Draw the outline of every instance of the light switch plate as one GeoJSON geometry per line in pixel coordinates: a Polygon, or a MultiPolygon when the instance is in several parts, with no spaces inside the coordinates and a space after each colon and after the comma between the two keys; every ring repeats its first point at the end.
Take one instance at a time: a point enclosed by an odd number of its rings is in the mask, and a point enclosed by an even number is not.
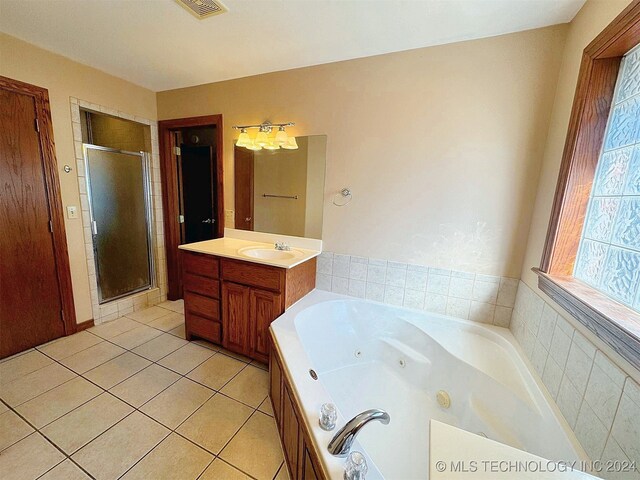
{"type": "Polygon", "coordinates": [[[77,219],[78,217],[78,213],[77,206],[67,206],[67,214],[69,219],[77,219]]]}

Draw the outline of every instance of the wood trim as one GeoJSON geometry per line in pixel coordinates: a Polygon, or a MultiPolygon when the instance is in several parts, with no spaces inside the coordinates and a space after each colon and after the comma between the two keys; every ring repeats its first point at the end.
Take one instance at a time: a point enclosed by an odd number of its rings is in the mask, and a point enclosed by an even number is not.
{"type": "Polygon", "coordinates": [[[63,311],[63,316],[65,335],[75,334],[77,327],[69,258],[64,220],[64,212],[61,198],[60,183],[58,175],[48,90],[43,88],[2,76],[0,76],[0,88],[28,95],[34,98],[40,131],[39,138],[44,166],[44,175],[51,219],[53,226],[53,246],[55,257],[57,274],[63,311]]]}
{"type": "Polygon", "coordinates": [[[585,54],[593,58],[598,59],[614,57],[621,57],[638,43],[637,40],[640,35],[640,0],[634,0],[585,48],[585,54]]]}
{"type": "Polygon", "coordinates": [[[585,55],[582,60],[581,73],[574,101],[574,114],[571,118],[550,221],[541,269],[555,275],[568,275],[572,274],[585,217],[594,176],[602,145],[620,63],[620,58],[594,60],[585,55]]]}
{"type": "Polygon", "coordinates": [[[573,316],[578,319],[591,331],[636,368],[640,369],[640,314],[611,299],[599,291],[572,277],[560,277],[547,275],[537,269],[533,269],[538,275],[538,287],[546,294],[573,316]]]}
{"type": "Polygon", "coordinates": [[[158,121],[163,206],[164,218],[165,245],[168,281],[168,299],[175,300],[182,298],[181,259],[177,252],[180,239],[180,225],[176,222],[179,210],[178,199],[178,185],[177,168],[174,159],[173,149],[174,143],[172,131],[180,128],[202,126],[216,126],[216,156],[217,217],[216,221],[218,237],[222,237],[224,233],[224,218],[225,220],[223,181],[224,177],[223,166],[223,122],[221,114],[204,116],[158,121]]]}
{"type": "Polygon", "coordinates": [[[76,331],[79,332],[85,330],[94,326],[94,319],[91,319],[86,321],[78,323],[76,326],[76,331]]]}
{"type": "Polygon", "coordinates": [[[573,271],[596,169],[600,154],[622,56],[632,48],[640,43],[640,0],[635,0],[607,26],[584,50],[578,78],[546,240],[539,269],[533,269],[538,275],[538,287],[634,366],[640,369],[640,315],[573,277],[573,271]]]}

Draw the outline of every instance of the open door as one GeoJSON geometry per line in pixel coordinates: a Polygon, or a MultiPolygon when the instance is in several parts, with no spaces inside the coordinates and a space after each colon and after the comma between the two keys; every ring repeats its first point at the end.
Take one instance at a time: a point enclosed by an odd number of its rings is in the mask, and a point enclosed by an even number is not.
{"type": "Polygon", "coordinates": [[[159,121],[159,136],[161,156],[161,170],[164,219],[165,242],[167,259],[168,299],[175,300],[183,298],[179,245],[222,237],[224,233],[224,205],[223,180],[222,115],[209,116],[159,121]]]}
{"type": "Polygon", "coordinates": [[[179,171],[180,209],[181,233],[180,244],[192,243],[217,238],[217,202],[215,172],[215,160],[212,146],[205,145],[201,146],[189,146],[182,143],[180,147],[179,163],[178,167],[179,171]]]}

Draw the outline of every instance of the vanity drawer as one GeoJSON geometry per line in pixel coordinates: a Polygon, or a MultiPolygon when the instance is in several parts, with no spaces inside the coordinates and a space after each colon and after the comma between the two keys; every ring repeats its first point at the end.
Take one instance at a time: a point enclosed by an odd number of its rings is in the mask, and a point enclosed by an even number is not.
{"type": "Polygon", "coordinates": [[[218,344],[222,343],[221,323],[205,318],[189,312],[187,312],[185,317],[188,336],[194,335],[218,344]]]}
{"type": "Polygon", "coordinates": [[[222,277],[225,281],[229,281],[243,285],[251,286],[274,291],[281,291],[284,287],[284,269],[250,262],[222,259],[221,263],[222,277]]]}
{"type": "Polygon", "coordinates": [[[220,321],[220,304],[218,300],[203,296],[189,291],[185,291],[184,296],[185,312],[208,318],[212,320],[220,321]]]}
{"type": "Polygon", "coordinates": [[[184,272],[215,279],[219,279],[219,258],[210,255],[187,252],[183,252],[183,264],[184,272]]]}
{"type": "Polygon", "coordinates": [[[188,273],[184,274],[183,284],[184,290],[213,298],[220,299],[220,282],[217,280],[188,273]]]}

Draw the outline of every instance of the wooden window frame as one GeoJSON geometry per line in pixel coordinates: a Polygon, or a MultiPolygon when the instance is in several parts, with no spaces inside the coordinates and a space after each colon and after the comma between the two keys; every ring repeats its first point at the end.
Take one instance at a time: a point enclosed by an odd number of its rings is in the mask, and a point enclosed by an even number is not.
{"type": "Polygon", "coordinates": [[[533,269],[538,275],[539,288],[633,365],[640,370],[640,314],[573,277],[573,272],[596,169],[602,146],[622,57],[640,42],[640,0],[635,0],[606,27],[584,50],[577,83],[554,201],[540,268],[533,269]]]}
{"type": "Polygon", "coordinates": [[[216,232],[219,238],[224,235],[225,214],[224,207],[224,188],[223,183],[224,177],[223,138],[223,120],[221,114],[158,121],[162,193],[164,220],[165,250],[167,266],[168,288],[167,296],[169,300],[176,300],[182,298],[183,294],[181,271],[181,258],[178,254],[178,247],[180,243],[180,226],[177,220],[179,212],[178,197],[178,177],[173,150],[175,146],[172,131],[180,128],[210,126],[216,127],[216,150],[217,174],[216,178],[217,192],[216,232]]]}

